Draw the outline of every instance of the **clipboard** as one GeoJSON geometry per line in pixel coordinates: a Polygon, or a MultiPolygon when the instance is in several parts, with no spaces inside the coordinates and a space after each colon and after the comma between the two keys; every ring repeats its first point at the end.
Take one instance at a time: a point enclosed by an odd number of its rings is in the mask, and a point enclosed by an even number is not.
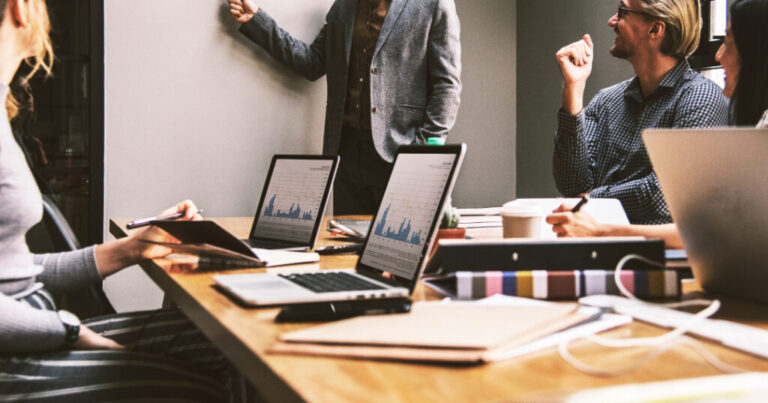
{"type": "Polygon", "coordinates": [[[315,262],[319,261],[319,255],[315,253],[299,252],[276,250],[254,250],[232,234],[213,221],[187,221],[159,220],[151,223],[178,239],[182,243],[174,243],[158,242],[142,239],[141,241],[164,246],[177,252],[198,256],[208,264],[219,265],[230,267],[261,267],[315,262]]]}

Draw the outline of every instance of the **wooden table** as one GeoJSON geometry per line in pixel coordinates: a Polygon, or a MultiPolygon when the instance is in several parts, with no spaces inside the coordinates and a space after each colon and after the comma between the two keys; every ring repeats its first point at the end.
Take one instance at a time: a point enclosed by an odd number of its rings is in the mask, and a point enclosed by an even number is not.
{"type": "MultiPolygon", "coordinates": [[[[265,350],[274,342],[279,334],[309,326],[297,324],[274,324],[277,308],[252,309],[243,307],[215,288],[212,276],[224,272],[212,271],[181,272],[186,267],[163,258],[140,265],[165,293],[248,378],[264,397],[271,401],[308,401],[331,402],[371,400],[416,402],[433,401],[490,401],[528,399],[543,401],[557,400],[577,390],[627,383],[656,381],[722,374],[684,346],[672,348],[645,367],[620,377],[604,378],[585,375],[564,362],[553,348],[521,358],[482,366],[453,366],[266,354],[265,350]]],[[[640,356],[642,352],[624,349],[608,350],[584,341],[572,343],[572,353],[586,362],[608,366],[625,364],[640,356]]],[[[725,301],[718,318],[731,319],[768,329],[768,307],[737,301],[725,301]]],[[[756,371],[768,371],[768,361],[706,342],[709,350],[726,362],[756,371]]],[[[358,256],[352,255],[323,256],[319,264],[270,269],[278,271],[353,267],[358,256]]],[[[606,333],[618,337],[649,336],[663,334],[663,329],[644,323],[637,322],[606,333]]],[[[252,218],[219,218],[214,220],[241,238],[247,237],[252,218]]],[[[126,236],[125,226],[127,219],[110,220],[110,232],[117,237],[126,236]]],[[[420,284],[413,295],[415,300],[435,299],[441,297],[420,284]]],[[[320,245],[335,243],[327,232],[322,232],[320,245]]],[[[697,289],[694,283],[683,286],[687,292],[697,289]]],[[[237,273],[264,271],[256,269],[245,269],[237,273]]]]}

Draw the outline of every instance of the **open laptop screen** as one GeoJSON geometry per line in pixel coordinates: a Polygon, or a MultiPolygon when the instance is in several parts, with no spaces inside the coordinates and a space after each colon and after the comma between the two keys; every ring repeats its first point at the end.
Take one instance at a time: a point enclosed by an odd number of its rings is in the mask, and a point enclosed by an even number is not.
{"type": "MultiPolygon", "coordinates": [[[[448,152],[449,148],[443,148],[444,152],[414,153],[400,153],[397,157],[380,207],[371,227],[366,245],[361,255],[360,262],[364,268],[372,268],[389,273],[404,280],[411,281],[417,276],[425,253],[426,245],[435,230],[445,198],[452,187],[457,167],[460,163],[463,150],[448,152]]],[[[439,151],[442,147],[434,147],[434,151],[439,151]]]]}
{"type": "Polygon", "coordinates": [[[324,212],[327,193],[330,189],[337,162],[337,157],[297,156],[276,156],[273,160],[261,199],[250,237],[254,239],[272,239],[310,245],[313,243],[320,220],[324,212]]]}

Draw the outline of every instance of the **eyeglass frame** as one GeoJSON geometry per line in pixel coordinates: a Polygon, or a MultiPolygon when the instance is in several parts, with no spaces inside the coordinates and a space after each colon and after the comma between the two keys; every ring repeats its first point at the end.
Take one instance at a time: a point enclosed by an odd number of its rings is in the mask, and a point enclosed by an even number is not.
{"type": "Polygon", "coordinates": [[[650,19],[659,19],[658,17],[644,11],[640,11],[631,9],[626,7],[619,3],[618,7],[617,16],[618,19],[622,19],[628,14],[634,14],[643,16],[650,19]]]}

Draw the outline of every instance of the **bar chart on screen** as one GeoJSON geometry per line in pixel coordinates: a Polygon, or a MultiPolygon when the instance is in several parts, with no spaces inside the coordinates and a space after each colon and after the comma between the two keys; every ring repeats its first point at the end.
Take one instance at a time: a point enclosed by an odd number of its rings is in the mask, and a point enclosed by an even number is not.
{"type": "Polygon", "coordinates": [[[266,193],[266,199],[263,204],[260,218],[257,224],[255,233],[269,233],[280,239],[303,242],[311,236],[316,217],[323,215],[319,210],[322,202],[327,181],[332,169],[332,162],[324,160],[278,160],[274,168],[266,193]]]}
{"type": "Polygon", "coordinates": [[[387,189],[383,198],[380,210],[374,222],[371,237],[362,258],[362,263],[378,267],[385,267],[394,274],[408,278],[416,270],[420,255],[429,236],[430,229],[440,206],[441,198],[453,164],[453,155],[431,154],[412,155],[406,154],[400,156],[393,169],[387,189]]]}

